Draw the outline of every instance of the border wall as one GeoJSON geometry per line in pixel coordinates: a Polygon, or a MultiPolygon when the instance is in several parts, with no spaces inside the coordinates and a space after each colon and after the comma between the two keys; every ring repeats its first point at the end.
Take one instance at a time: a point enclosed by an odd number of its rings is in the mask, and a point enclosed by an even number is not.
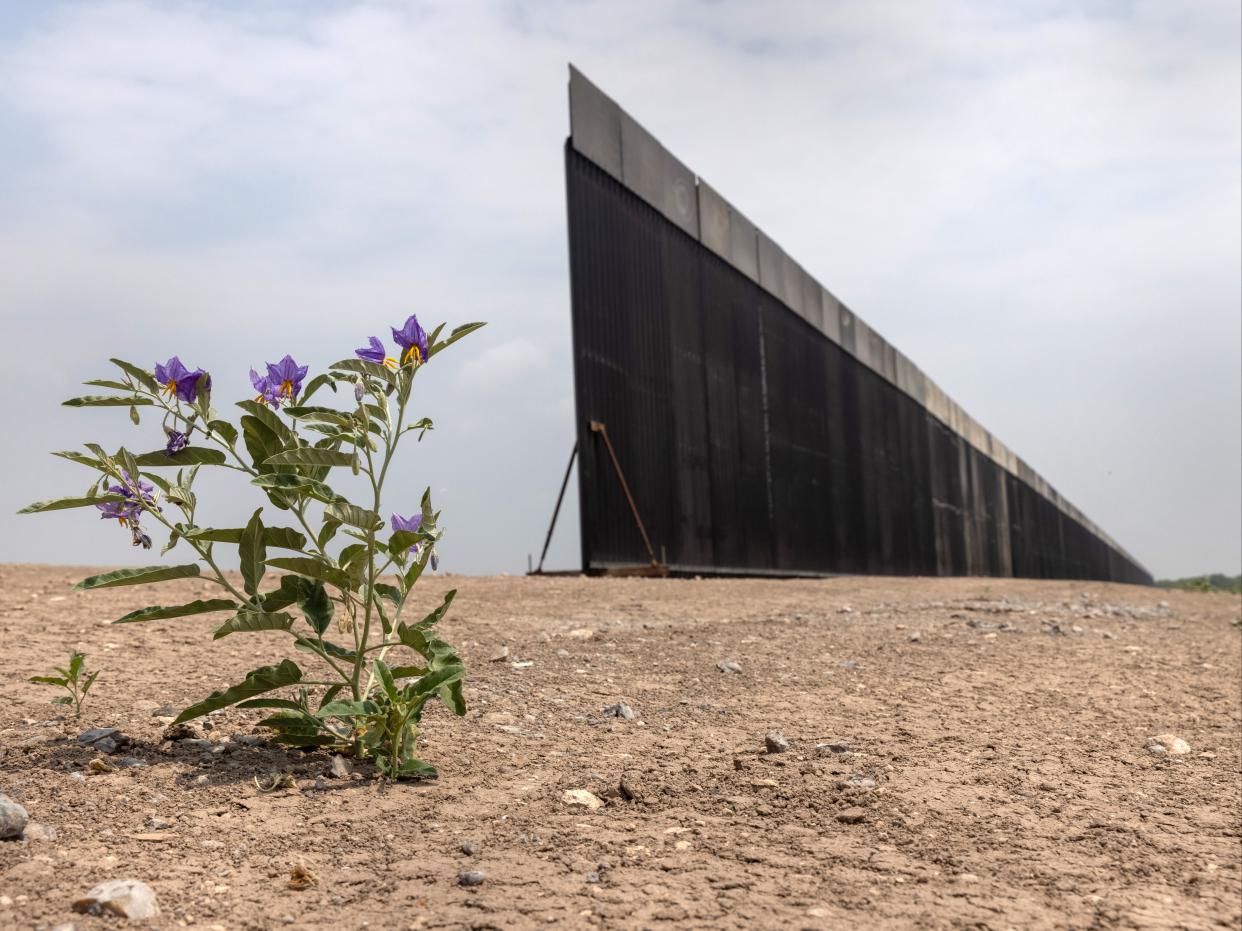
{"type": "Polygon", "coordinates": [[[565,150],[567,189],[583,569],[601,571],[648,562],[648,555],[606,451],[589,422],[605,423],[656,554],[673,570],[688,573],[815,575],[840,573],[1003,576],[1108,580],[1151,584],[1148,571],[942,391],[935,383],[571,65],[569,87],[571,134],[565,150]]]}

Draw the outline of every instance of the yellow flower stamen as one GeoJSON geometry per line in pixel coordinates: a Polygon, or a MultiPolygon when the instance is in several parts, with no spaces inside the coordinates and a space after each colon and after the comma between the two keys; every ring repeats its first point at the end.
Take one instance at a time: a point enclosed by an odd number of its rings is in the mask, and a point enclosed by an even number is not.
{"type": "Polygon", "coordinates": [[[163,388],[170,398],[176,394],[177,386],[176,380],[170,379],[163,388]]]}
{"type": "Polygon", "coordinates": [[[402,365],[412,361],[420,365],[422,361],[421,352],[417,344],[413,344],[404,351],[402,358],[402,365]]]}
{"type": "Polygon", "coordinates": [[[291,380],[285,380],[280,387],[279,395],[285,398],[292,399],[294,395],[294,388],[291,380]]]}
{"type": "Polygon", "coordinates": [[[383,365],[388,368],[394,370],[398,367],[398,363],[396,359],[392,357],[385,357],[383,361],[383,365]]]}

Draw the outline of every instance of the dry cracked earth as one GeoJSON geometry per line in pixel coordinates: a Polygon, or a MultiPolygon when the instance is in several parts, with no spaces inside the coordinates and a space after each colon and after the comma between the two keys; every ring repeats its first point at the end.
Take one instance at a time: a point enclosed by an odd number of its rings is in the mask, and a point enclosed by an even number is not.
{"type": "Polygon", "coordinates": [[[464,720],[437,708],[427,716],[421,755],[441,770],[433,783],[384,785],[365,764],[347,774],[326,756],[267,745],[253,727],[261,713],[232,710],[205,718],[198,738],[165,740],[167,705],[181,707],[283,655],[280,634],[237,634],[212,643],[210,616],[112,627],[107,622],[137,607],[199,596],[205,583],[73,592],[81,568],[0,565],[0,790],[30,813],[25,838],[0,842],[0,929],[119,929],[126,920],[74,913],[71,904],[97,882],[137,878],[155,891],[161,916],[128,926],[174,929],[363,928],[1237,928],[1242,920],[1240,598],[1081,582],[850,578],[804,581],[440,577],[423,582],[428,605],[450,586],[461,590],[442,635],[459,645],[470,669],[464,720]],[[77,648],[102,672],[79,720],[49,702],[54,691],[24,680],[63,662],[77,648]],[[93,727],[119,728],[124,738],[113,754],[78,743],[77,735],[93,727]],[[1171,733],[1186,741],[1188,753],[1154,752],[1148,738],[1171,733]],[[604,713],[620,701],[635,720],[604,713]]]}

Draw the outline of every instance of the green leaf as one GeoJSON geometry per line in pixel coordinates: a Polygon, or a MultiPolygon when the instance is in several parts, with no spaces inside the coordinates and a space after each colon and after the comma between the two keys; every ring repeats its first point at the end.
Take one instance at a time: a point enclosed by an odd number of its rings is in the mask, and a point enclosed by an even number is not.
{"type": "Polygon", "coordinates": [[[128,407],[133,405],[144,406],[154,405],[154,401],[149,398],[138,396],[101,396],[94,395],[71,398],[61,403],[63,406],[76,407],[128,407]]]}
{"type": "Polygon", "coordinates": [[[351,585],[348,575],[339,568],[332,566],[322,559],[315,557],[303,556],[305,557],[281,557],[267,560],[267,566],[283,569],[312,578],[320,579],[341,589],[349,589],[351,585]]]}
{"type": "Polygon", "coordinates": [[[394,374],[384,365],[361,359],[345,359],[332,364],[331,369],[361,374],[375,379],[392,388],[396,388],[397,384],[394,374]]]}
{"type": "Polygon", "coordinates": [[[412,626],[425,630],[433,626],[443,619],[458,591],[454,589],[448,591],[445,595],[441,604],[421,620],[412,626]]]}
{"type": "Polygon", "coordinates": [[[260,508],[255,511],[242,534],[239,543],[239,551],[240,567],[244,582],[246,592],[251,595],[255,595],[265,572],[266,549],[263,539],[263,527],[260,508]]]}
{"type": "Polygon", "coordinates": [[[412,694],[416,696],[420,695],[429,694],[453,682],[462,679],[465,673],[465,665],[449,665],[438,669],[434,669],[426,675],[422,677],[414,684],[412,694]]]}
{"type": "Polygon", "coordinates": [[[121,502],[127,500],[124,496],[116,494],[98,494],[84,497],[67,497],[35,502],[19,510],[17,514],[36,513],[47,511],[92,506],[99,504],[121,502]]]}
{"type": "Polygon", "coordinates": [[[85,653],[75,651],[71,656],[70,661],[68,675],[70,680],[76,680],[82,670],[85,659],[85,653]]]}
{"type": "Polygon", "coordinates": [[[320,550],[325,550],[328,544],[335,536],[341,525],[341,522],[329,518],[325,520],[317,537],[317,543],[320,550]]]}
{"type": "Polygon", "coordinates": [[[103,471],[103,463],[97,459],[76,451],[69,450],[53,452],[51,454],[58,457],[81,464],[103,471]]]}
{"type": "Polygon", "coordinates": [[[89,691],[93,684],[99,674],[99,669],[90,674],[84,682],[81,688],[81,696],[84,698],[89,691]]]}
{"type": "Polygon", "coordinates": [[[329,387],[335,393],[337,390],[334,379],[328,373],[324,373],[315,376],[308,382],[304,388],[300,399],[303,404],[321,387],[329,387]]]}
{"type": "Polygon", "coordinates": [[[412,778],[420,778],[433,779],[438,778],[438,772],[435,767],[416,758],[410,758],[403,762],[399,768],[398,774],[412,778]]]}
{"type": "Polygon", "coordinates": [[[140,416],[136,408],[135,404],[131,404],[129,410],[130,421],[135,425],[140,425],[140,416]]]}
{"type": "Polygon", "coordinates": [[[289,614],[282,612],[269,613],[241,610],[237,615],[218,627],[213,633],[213,639],[218,640],[231,633],[238,632],[254,632],[272,630],[288,631],[294,623],[294,618],[289,614]]]}
{"type": "Polygon", "coordinates": [[[322,582],[318,580],[300,579],[298,606],[302,611],[308,624],[321,636],[328,628],[333,617],[334,605],[322,582]]]}
{"type": "Polygon", "coordinates": [[[234,446],[238,437],[238,431],[232,424],[224,420],[217,419],[209,421],[208,426],[209,431],[218,435],[224,439],[229,446],[234,446]]]}
{"type": "Polygon", "coordinates": [[[394,607],[400,608],[405,598],[397,587],[386,583],[377,583],[374,587],[377,593],[391,602],[394,607]]]}
{"type": "Polygon", "coordinates": [[[473,322],[456,327],[452,330],[448,338],[429,347],[428,357],[430,358],[467,335],[485,326],[486,322],[473,322]]]}
{"type": "Polygon", "coordinates": [[[232,599],[210,599],[208,600],[198,600],[175,606],[154,606],[134,611],[111,622],[116,624],[140,622],[172,618],[237,609],[238,605],[232,599]]]}
{"type": "Polygon", "coordinates": [[[86,578],[76,584],[75,589],[84,590],[140,584],[147,584],[176,579],[196,577],[200,575],[200,567],[196,564],[175,566],[165,566],[161,565],[135,568],[120,569],[86,578]]]}
{"type": "Polygon", "coordinates": [[[352,663],[356,657],[354,651],[325,640],[297,636],[294,645],[296,649],[318,655],[325,653],[333,657],[352,663]]]}
{"type": "Polygon", "coordinates": [[[418,531],[406,531],[402,530],[394,533],[390,538],[387,545],[388,551],[395,556],[400,556],[404,554],[415,545],[434,538],[429,535],[418,531]]]}
{"type": "Polygon", "coordinates": [[[379,714],[379,708],[374,701],[338,700],[327,703],[317,710],[316,716],[321,718],[334,717],[355,717],[379,714]]]}
{"type": "MultiPolygon", "coordinates": [[[[302,533],[292,528],[276,527],[264,527],[262,538],[265,546],[297,550],[305,549],[307,539],[302,533]]],[[[188,539],[195,539],[210,542],[218,542],[230,544],[240,544],[244,528],[193,528],[181,532],[188,539]]]]}
{"type": "Polygon", "coordinates": [[[324,483],[300,476],[287,474],[264,474],[251,479],[251,483],[263,488],[290,492],[296,494],[301,493],[326,503],[344,499],[324,483]]]}
{"type": "Polygon", "coordinates": [[[290,465],[318,467],[353,466],[356,457],[354,453],[335,450],[310,447],[299,448],[286,450],[269,457],[263,464],[269,466],[290,465]]]}
{"type": "Polygon", "coordinates": [[[237,703],[237,707],[247,709],[255,708],[292,710],[301,712],[305,710],[304,706],[298,701],[288,699],[270,698],[256,698],[237,703]]]}
{"type": "Polygon", "coordinates": [[[153,393],[158,394],[162,387],[156,381],[152,374],[135,365],[119,359],[114,358],[109,360],[132,377],[140,384],[153,393]]]}
{"type": "Polygon", "coordinates": [[[370,530],[377,529],[382,522],[380,516],[373,511],[359,507],[348,502],[341,500],[329,504],[324,510],[324,516],[363,530],[370,530]]]}
{"type": "Polygon", "coordinates": [[[45,684],[63,687],[68,685],[69,678],[48,676],[33,676],[26,681],[38,684],[45,684]]]}
{"type": "Polygon", "coordinates": [[[282,445],[297,446],[297,437],[293,430],[268,406],[251,400],[237,402],[237,405],[262,424],[275,435],[282,445]]]}
{"type": "Polygon", "coordinates": [[[92,379],[82,383],[87,386],[107,388],[128,392],[134,391],[133,386],[117,381],[105,379],[92,379]]]}
{"type": "Polygon", "coordinates": [[[182,711],[173,723],[178,724],[264,693],[299,682],[303,676],[300,668],[290,660],[285,659],[279,664],[259,668],[249,672],[243,681],[222,691],[215,691],[206,699],[182,711]]]}
{"type": "Polygon", "coordinates": [[[430,670],[427,666],[405,665],[389,667],[394,680],[398,680],[408,678],[417,678],[427,675],[430,670]]]}
{"type": "Polygon", "coordinates": [[[373,669],[378,680],[390,701],[395,703],[398,699],[398,691],[395,682],[388,666],[382,660],[377,658],[373,664],[373,669]]]}
{"type": "Polygon", "coordinates": [[[338,683],[326,689],[320,701],[320,710],[328,704],[344,689],[344,683],[338,683]]]}
{"type": "Polygon", "coordinates": [[[224,465],[228,458],[223,450],[196,446],[188,446],[169,456],[163,449],[134,456],[137,465],[143,467],[171,467],[193,465],[224,465]]]}
{"type": "Polygon", "coordinates": [[[439,688],[438,694],[442,702],[457,716],[464,716],[467,710],[462,690],[463,679],[457,679],[452,682],[439,688]]]}

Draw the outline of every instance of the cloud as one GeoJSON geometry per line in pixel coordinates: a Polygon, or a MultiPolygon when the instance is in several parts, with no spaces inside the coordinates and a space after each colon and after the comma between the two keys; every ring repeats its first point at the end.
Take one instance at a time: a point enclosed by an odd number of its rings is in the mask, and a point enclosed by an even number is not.
{"type": "MultiPolygon", "coordinates": [[[[571,59],[1084,510],[1160,574],[1240,566],[1242,434],[1237,408],[1242,204],[1242,73],[1237,5],[1219,3],[1039,4],[813,2],[525,3],[374,2],[225,4],[128,0],[0,11],[0,314],[8,338],[0,378],[3,396],[47,399],[0,412],[0,429],[29,449],[64,448],[94,422],[52,405],[114,354],[145,361],[182,351],[228,384],[243,384],[248,366],[290,351],[320,367],[414,310],[425,320],[490,323],[429,367],[421,401],[438,424],[409,465],[411,481],[441,477],[458,570],[520,569],[528,538],[540,536],[573,434],[562,144],[567,131],[565,63],[571,59]]],[[[107,533],[68,514],[43,519],[0,517],[1,559],[107,561],[126,558],[107,533]]],[[[5,513],[81,481],[71,464],[17,456],[6,463],[5,513]]],[[[245,513],[239,494],[221,490],[223,514],[245,513]]],[[[577,542],[563,532],[555,558],[574,562],[577,542]]],[[[106,438],[133,443],[122,418],[106,438]]]]}

